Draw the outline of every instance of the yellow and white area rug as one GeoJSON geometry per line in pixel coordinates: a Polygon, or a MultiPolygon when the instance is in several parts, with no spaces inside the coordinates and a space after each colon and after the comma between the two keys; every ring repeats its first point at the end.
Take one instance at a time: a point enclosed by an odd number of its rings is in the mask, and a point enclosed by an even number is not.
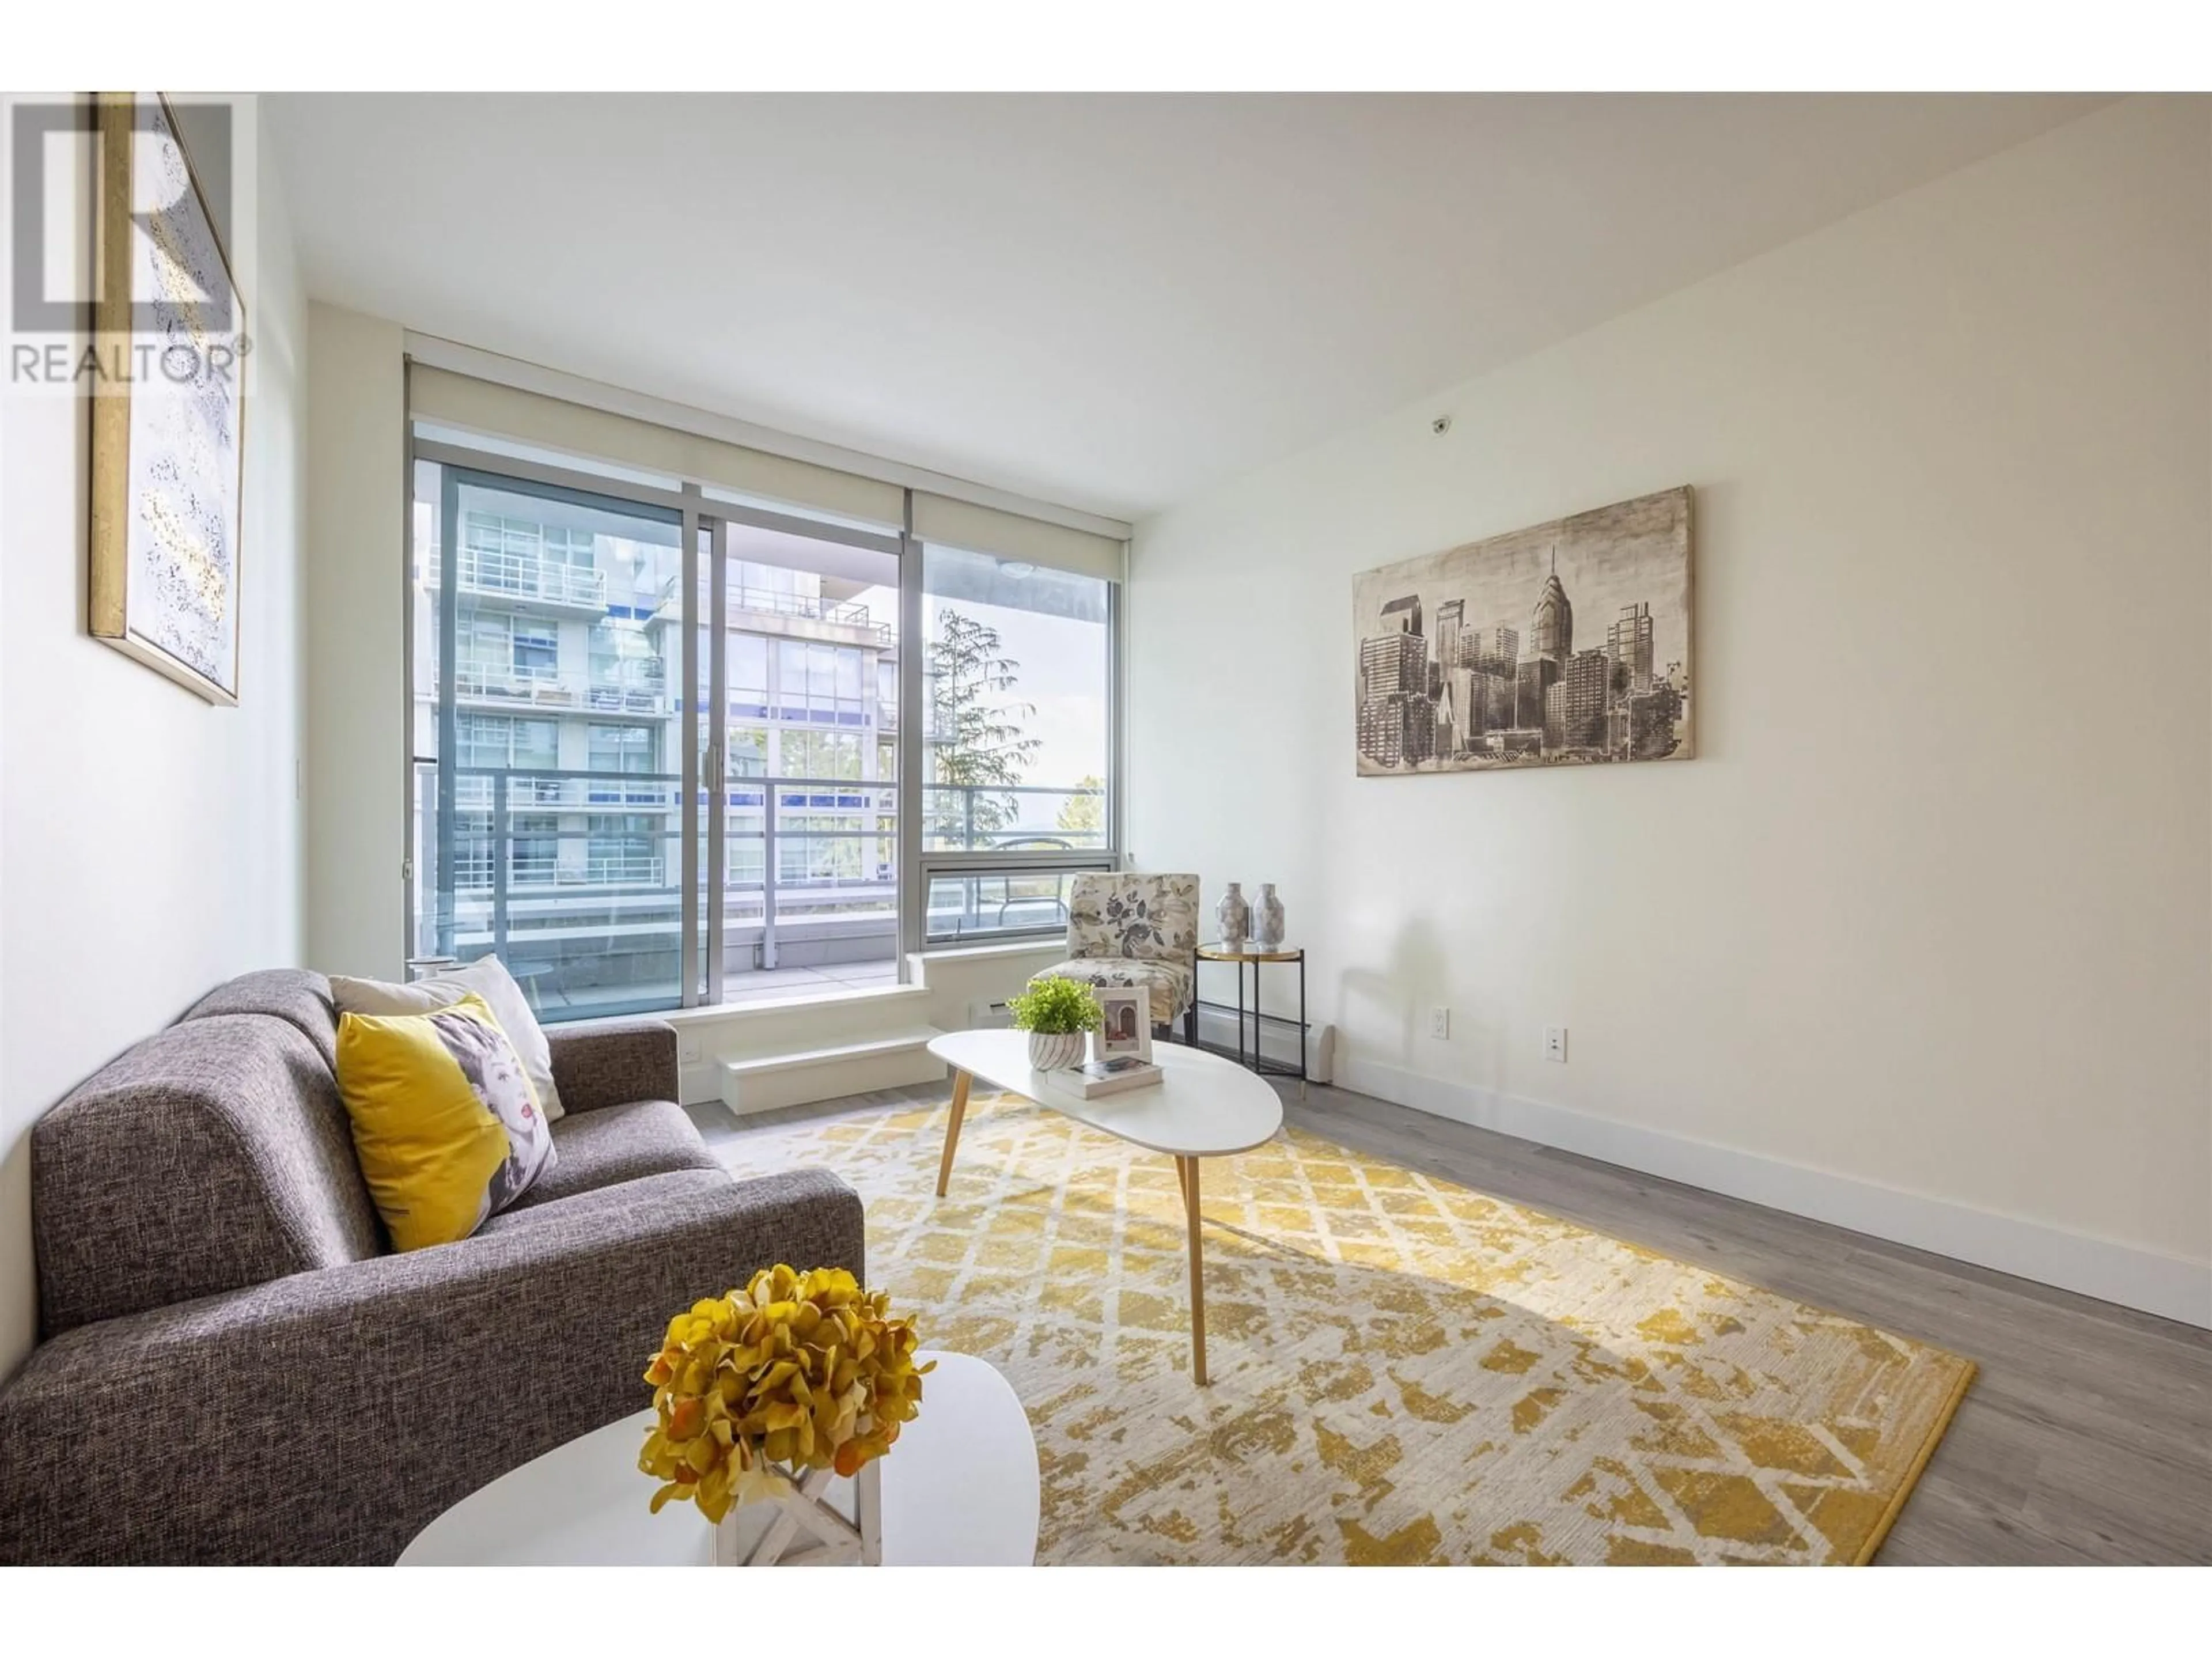
{"type": "Polygon", "coordinates": [[[1182,1206],[1172,1162],[1010,1096],[971,1103],[946,1199],[933,1194],[946,1108],[878,1109],[749,1133],[723,1154],[741,1175],[820,1164],[851,1182],[867,1205],[867,1282],[918,1314],[926,1345],[982,1356],[1001,1370],[1029,1409],[1044,1483],[1038,1560],[1048,1563],[1863,1563],[1871,1559],[1972,1379],[1971,1362],[1546,1216],[1340,1149],[1297,1130],[1255,1152],[1203,1164],[1209,1388],[1191,1385],[1182,1206]]]}

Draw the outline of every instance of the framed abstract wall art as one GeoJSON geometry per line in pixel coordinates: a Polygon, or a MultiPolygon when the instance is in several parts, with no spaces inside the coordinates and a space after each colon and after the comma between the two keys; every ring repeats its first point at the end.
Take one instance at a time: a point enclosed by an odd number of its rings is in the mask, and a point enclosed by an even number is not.
{"type": "Polygon", "coordinates": [[[1693,754],[1692,679],[1692,491],[1686,485],[1365,572],[1355,578],[1357,772],[1365,776],[1688,758],[1693,754]]]}
{"type": "Polygon", "coordinates": [[[239,696],[245,314],[228,256],[167,101],[156,93],[97,94],[98,155],[94,253],[99,285],[93,322],[100,374],[93,392],[88,629],[91,634],[215,703],[236,704],[239,696]]]}

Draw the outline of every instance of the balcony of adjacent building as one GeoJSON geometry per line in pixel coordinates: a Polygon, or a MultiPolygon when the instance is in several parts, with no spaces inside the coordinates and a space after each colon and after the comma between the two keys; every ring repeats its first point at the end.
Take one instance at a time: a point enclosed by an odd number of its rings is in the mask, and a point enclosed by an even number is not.
{"type": "Polygon", "coordinates": [[[862,584],[823,580],[821,592],[793,592],[731,581],[726,599],[732,629],[774,634],[799,633],[835,643],[857,644],[888,651],[895,642],[895,630],[889,622],[878,619],[872,606],[837,596],[836,590],[841,586],[858,592],[862,584]],[[817,624],[813,629],[794,629],[784,625],[793,623],[817,624]]]}
{"type": "MultiPolygon", "coordinates": [[[[465,545],[456,554],[456,592],[471,598],[497,602],[521,611],[558,616],[604,615],[608,604],[606,573],[591,562],[571,562],[526,550],[465,545]]],[[[442,562],[433,548],[422,563],[425,585],[435,591],[442,579],[442,562]]]]}
{"type": "MultiPolygon", "coordinates": [[[[416,955],[465,958],[497,951],[550,1020],[667,1008],[680,1002],[685,903],[681,778],[669,775],[499,768],[455,768],[453,823],[441,829],[437,816],[438,768],[417,767],[416,955]]],[[[723,793],[721,835],[700,837],[698,869],[719,849],[725,872],[719,930],[708,914],[703,872],[694,887],[694,923],[702,944],[720,933],[719,1001],[728,1005],[888,986],[898,982],[897,799],[894,783],[864,780],[762,776],[730,780],[723,793]]],[[[975,944],[1054,934],[1066,927],[1067,875],[1053,870],[1016,869],[933,875],[926,896],[925,934],[934,944],[975,944]]],[[[933,847],[1016,852],[1096,850],[1105,837],[1091,829],[1026,829],[1009,818],[1009,794],[1042,819],[1066,818],[1069,801],[1097,803],[1095,791],[931,787],[924,790],[925,838],[933,847]]]]}
{"type": "Polygon", "coordinates": [[[562,675],[556,666],[510,661],[465,659],[456,665],[453,693],[457,707],[508,712],[614,715],[656,720],[677,712],[660,664],[625,664],[620,672],[562,675]]]}

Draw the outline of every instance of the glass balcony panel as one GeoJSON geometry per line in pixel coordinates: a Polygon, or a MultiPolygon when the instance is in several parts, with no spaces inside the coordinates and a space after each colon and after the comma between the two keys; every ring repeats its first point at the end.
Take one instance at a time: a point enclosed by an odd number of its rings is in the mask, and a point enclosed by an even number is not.
{"type": "Polygon", "coordinates": [[[933,874],[927,884],[925,937],[929,943],[939,945],[984,945],[1026,936],[1036,937],[1065,930],[1067,920],[1067,903],[1074,872],[981,871],[933,874]]]}

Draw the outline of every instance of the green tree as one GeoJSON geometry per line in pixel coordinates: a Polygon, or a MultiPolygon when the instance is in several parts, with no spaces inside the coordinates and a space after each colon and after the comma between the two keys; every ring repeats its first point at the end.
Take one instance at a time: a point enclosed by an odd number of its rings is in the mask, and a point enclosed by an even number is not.
{"type": "Polygon", "coordinates": [[[1012,793],[1042,740],[1026,734],[1022,722],[1035,714],[1034,705],[1004,700],[1018,682],[1019,662],[1004,655],[998,630],[949,608],[942,613],[938,637],[927,646],[928,725],[936,775],[931,817],[934,838],[943,844],[968,847],[1015,824],[1020,805],[1012,793]]]}
{"type": "Polygon", "coordinates": [[[1103,781],[1095,775],[1087,775],[1078,781],[1077,789],[1091,793],[1073,794],[1062,804],[1055,820],[1058,829],[1082,837],[1078,845],[1091,845],[1103,830],[1103,781]]]}

